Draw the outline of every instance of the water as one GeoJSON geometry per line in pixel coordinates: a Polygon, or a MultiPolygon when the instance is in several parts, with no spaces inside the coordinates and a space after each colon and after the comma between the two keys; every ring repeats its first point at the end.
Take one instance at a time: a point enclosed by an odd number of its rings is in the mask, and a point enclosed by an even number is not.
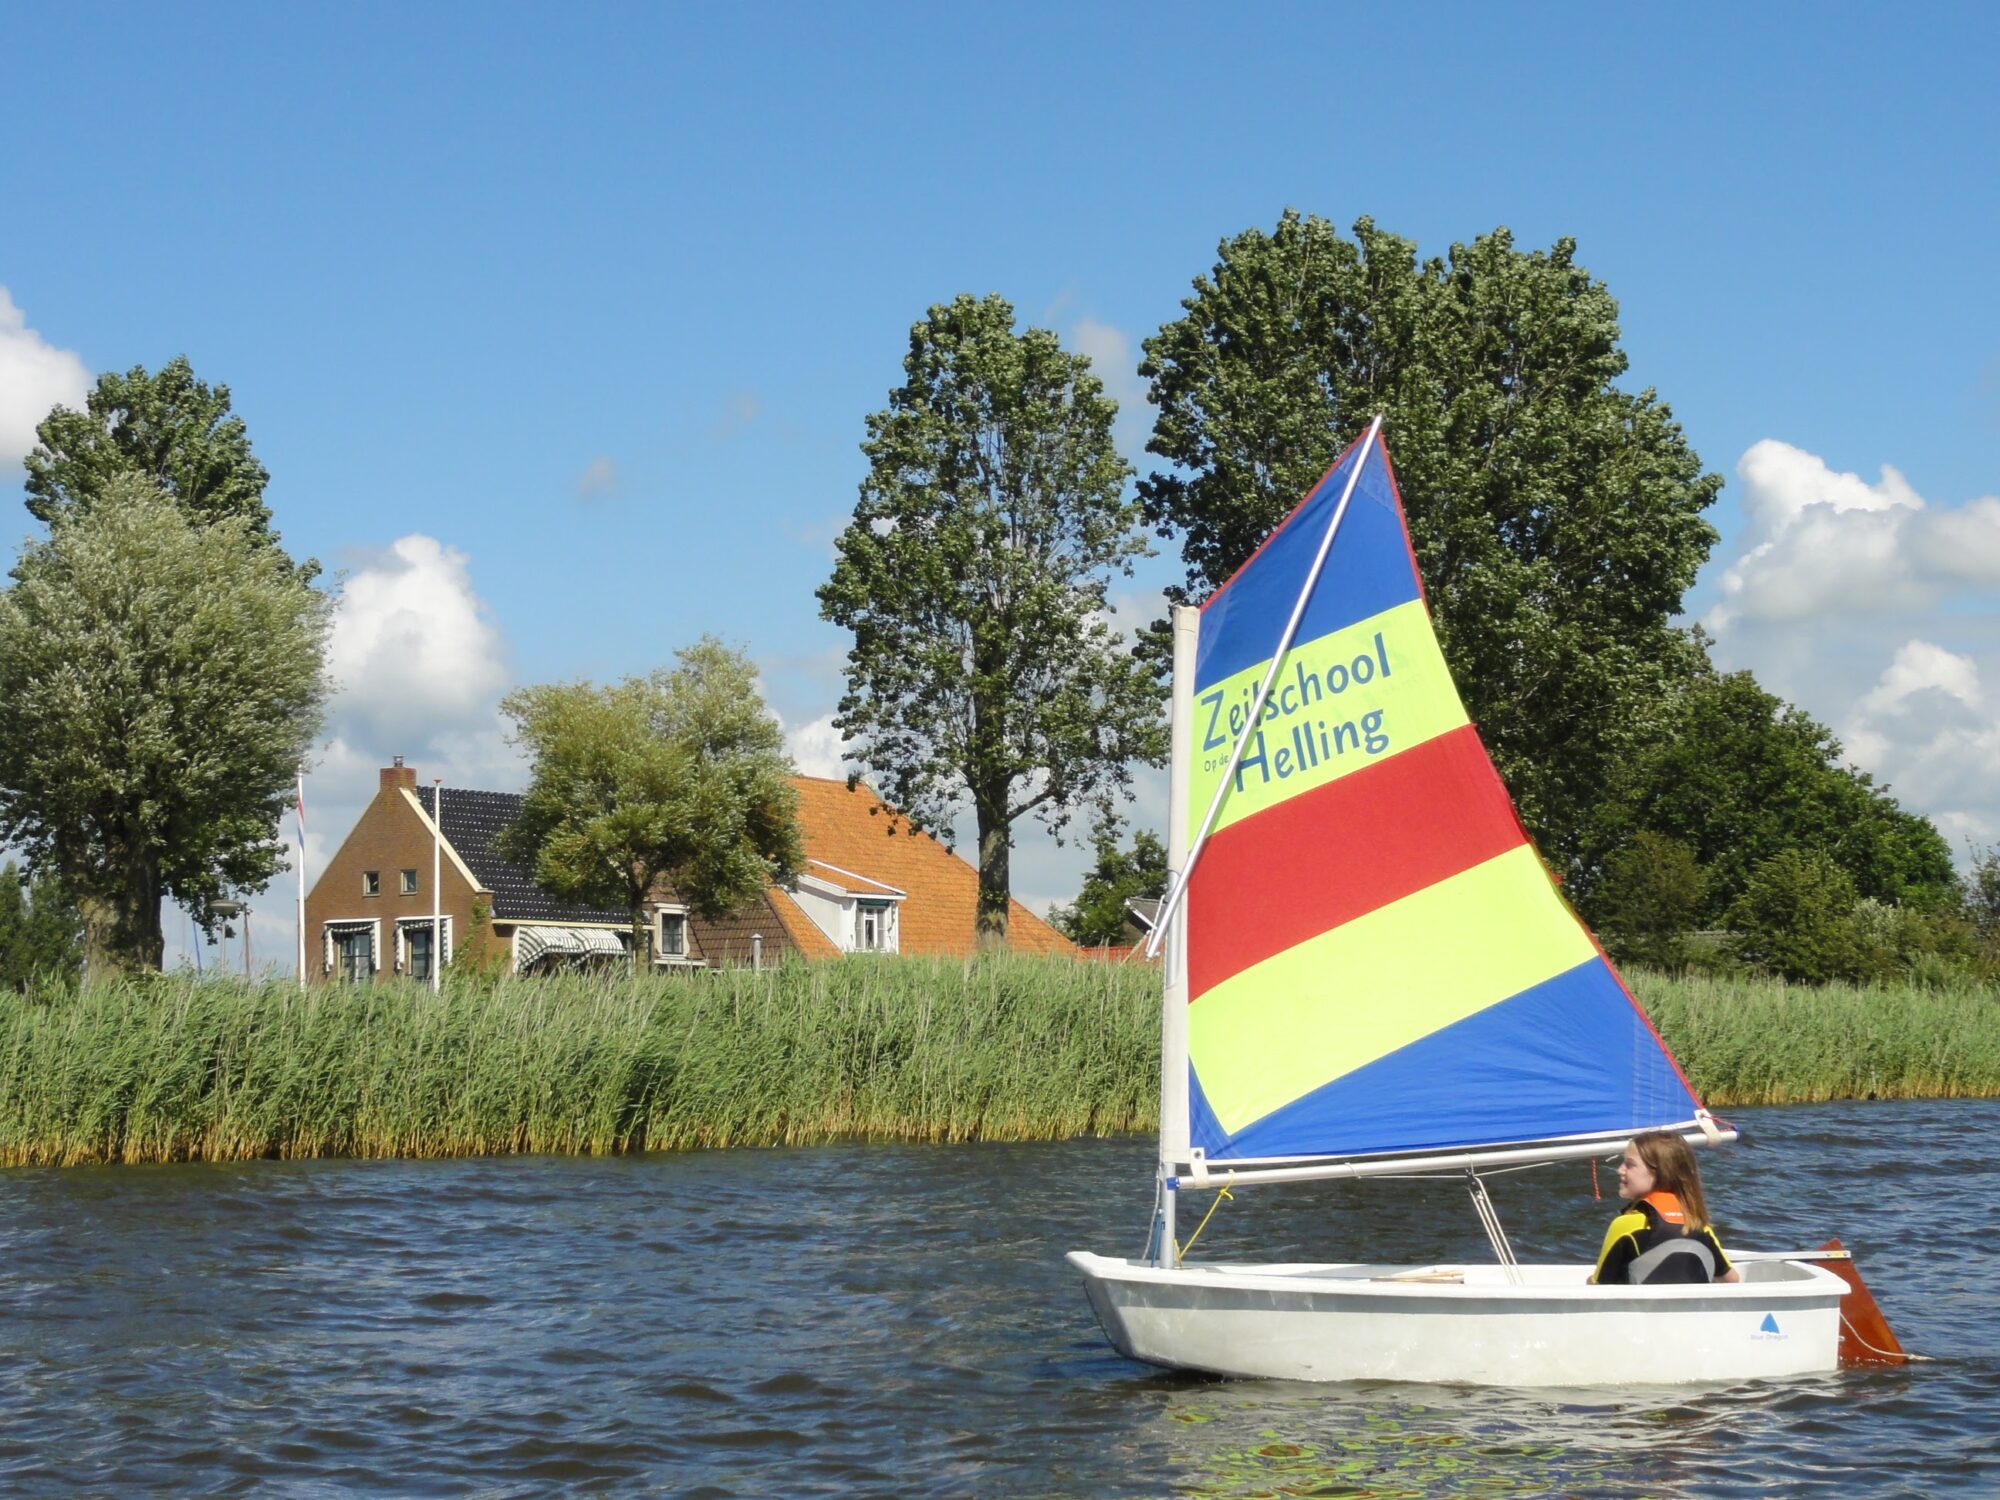
{"type": "MultiPolygon", "coordinates": [[[[1150,1143],[749,1151],[604,1160],[541,1158],[442,1163],[310,1163],[0,1173],[0,1490],[11,1495],[1069,1495],[1674,1496],[2000,1494],[2000,1267],[1991,1251],[2000,1103],[1917,1103],[1742,1112],[1750,1144],[1705,1158],[1711,1205],[1729,1243],[1775,1249],[1846,1238],[1904,1342],[1936,1364],[1729,1388],[1538,1393],[1388,1386],[1330,1388],[1175,1377],[1125,1363],[1105,1346],[1061,1252],[1136,1253],[1149,1194],[1150,1143]]],[[[1348,1185],[1239,1193],[1206,1230],[1200,1252],[1277,1258],[1485,1256],[1461,1188],[1434,1184],[1348,1185]]],[[[1591,1200],[1588,1168],[1573,1164],[1494,1180],[1494,1196],[1524,1258],[1587,1259],[1613,1206],[1591,1200]]]]}

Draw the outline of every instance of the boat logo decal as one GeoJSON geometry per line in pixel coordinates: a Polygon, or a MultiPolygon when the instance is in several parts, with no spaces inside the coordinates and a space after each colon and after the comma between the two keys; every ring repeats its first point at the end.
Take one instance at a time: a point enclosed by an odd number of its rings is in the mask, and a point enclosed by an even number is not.
{"type": "Polygon", "coordinates": [[[1786,1337],[1781,1331],[1774,1314],[1766,1313],[1760,1325],[1757,1334],[1752,1336],[1761,1339],[1782,1339],[1786,1337]]]}

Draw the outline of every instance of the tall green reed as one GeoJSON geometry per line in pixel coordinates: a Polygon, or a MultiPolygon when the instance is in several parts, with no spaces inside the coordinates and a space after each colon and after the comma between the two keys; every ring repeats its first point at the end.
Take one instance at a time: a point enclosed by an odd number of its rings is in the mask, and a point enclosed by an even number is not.
{"type": "MultiPolygon", "coordinates": [[[[708,974],[449,982],[440,996],[407,984],[312,989],[176,976],[36,999],[0,994],[0,1165],[320,1156],[445,1156],[513,1152],[603,1152],[845,1141],[1017,1140],[1150,1130],[1157,1123],[1158,975],[1142,967],[1019,957],[971,961],[852,957],[838,962],[708,974]]],[[[1803,988],[1770,981],[1636,975],[1633,987],[1706,1100],[1719,1107],[1832,1098],[2000,1096],[2000,997],[1988,990],[1803,988]]]]}
{"type": "Polygon", "coordinates": [[[1155,1118],[1158,979],[1142,968],[1021,958],[972,962],[857,958],[837,963],[706,974],[448,983],[440,996],[411,985],[296,987],[174,977],[101,988],[44,1002],[0,996],[0,1164],[44,1164],[318,1156],[442,1156],[519,1151],[584,1152],[859,1139],[940,1141],[1039,1138],[1143,1129],[1155,1118]]]}

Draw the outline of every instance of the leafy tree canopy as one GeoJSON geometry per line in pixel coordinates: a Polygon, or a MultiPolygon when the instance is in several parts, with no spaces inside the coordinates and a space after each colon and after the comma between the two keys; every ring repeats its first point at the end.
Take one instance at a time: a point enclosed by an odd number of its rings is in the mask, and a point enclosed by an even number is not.
{"type": "Polygon", "coordinates": [[[1012,825],[1031,812],[1059,831],[1078,807],[1128,784],[1130,761],[1157,761],[1165,750],[1158,685],[1102,618],[1109,580],[1146,552],[1138,506],[1124,497],[1131,471],[1111,441],[1115,409],[1084,357],[1065,352],[1048,330],[1015,331],[1015,310],[999,296],[959,297],[912,327],[902,384],[867,422],[869,470],[830,579],[818,592],[824,618],[854,632],[837,724],[888,798],[916,824],[948,836],[955,812],[970,804],[979,838],[978,945],[1005,945],[1012,825]]]}
{"type": "Polygon", "coordinates": [[[320,724],[327,687],[322,667],[331,602],[300,579],[278,549],[247,544],[253,522],[242,514],[198,524],[146,479],[114,474],[92,503],[54,526],[48,541],[27,543],[0,604],[0,837],[21,849],[34,869],[55,871],[83,914],[91,978],[118,968],[158,968],[162,957],[160,898],[172,897],[212,930],[211,902],[225,892],[260,891],[284,862],[276,831],[301,761],[320,724]]]}
{"type": "Polygon", "coordinates": [[[1645,730],[1654,706],[1702,660],[1699,646],[1672,619],[1717,535],[1703,516],[1719,489],[1654,391],[1626,392],[1613,383],[1626,370],[1614,298],[1575,261],[1573,240],[1522,252],[1504,228],[1420,262],[1411,243],[1358,220],[1350,242],[1324,220],[1287,210],[1271,233],[1252,229],[1222,243],[1214,270],[1196,280],[1183,315],[1146,341],[1142,367],[1159,413],[1149,448],[1174,466],[1138,486],[1149,518],[1164,536],[1180,535],[1188,576],[1179,596],[1197,600],[1229,577],[1378,411],[1382,413],[1419,564],[1447,660],[1530,829],[1553,859],[1568,864],[1606,771],[1645,730]]]}
{"type": "Polygon", "coordinates": [[[1848,874],[1822,851],[1787,849],[1757,862],[1728,913],[1738,958],[1799,983],[1823,983],[1851,976],[1861,964],[1860,941],[1852,915],[1857,891],[1848,874]]]}
{"type": "MultiPolygon", "coordinates": [[[[154,374],[137,365],[124,374],[102,374],[81,412],[59,406],[37,426],[38,445],[26,458],[28,511],[48,525],[91,509],[118,475],[141,475],[172,500],[189,519],[206,524],[232,518],[245,522],[244,535],[254,545],[276,548],[280,542],[262,497],[270,475],[252,451],[243,419],[233,414],[228,386],[210,386],[196,377],[186,356],[177,356],[154,374]]],[[[316,562],[303,568],[308,580],[318,573],[316,562]]]]}
{"type": "Polygon", "coordinates": [[[1682,968],[1688,960],[1688,941],[1702,909],[1706,880],[1694,852],[1688,845],[1650,830],[1642,830],[1611,859],[1597,904],[1606,944],[1616,958],[1670,971],[1682,968]]]}
{"type": "MultiPolygon", "coordinates": [[[[1617,848],[1637,830],[1648,830],[1690,847],[1707,877],[1702,917],[1718,922],[1745,890],[1752,868],[1788,849],[1818,850],[1840,868],[1859,896],[1925,908],[1956,905],[1957,879],[1948,844],[1927,820],[1902,810],[1867,774],[1843,765],[1841,745],[1823,725],[1759,687],[1749,673],[1719,674],[1704,670],[1667,704],[1653,736],[1615,767],[1593,836],[1597,847],[1617,848]]],[[[1588,906],[1595,879],[1580,882],[1588,906]]]]}
{"type": "Polygon", "coordinates": [[[1136,831],[1129,852],[1119,844],[1123,819],[1107,809],[1094,820],[1091,833],[1096,862],[1085,878],[1076,904],[1051,912],[1051,923],[1074,942],[1084,946],[1103,946],[1124,942],[1128,901],[1163,898],[1167,883],[1166,850],[1160,839],[1148,830],[1136,831]]]}
{"type": "Polygon", "coordinates": [[[635,965],[641,951],[644,904],[667,892],[697,913],[711,918],[736,912],[772,884],[793,881],[804,863],[783,732],[759,697],[753,667],[741,652],[705,637],[677,654],[678,666],[604,688],[588,683],[541,685],[514,692],[502,703],[534,765],[518,820],[501,836],[502,853],[530,870],[539,884],[569,900],[626,907],[633,916],[635,965]]]}
{"type": "Polygon", "coordinates": [[[30,880],[11,860],[0,871],[0,989],[33,995],[47,988],[72,986],[81,971],[83,950],[81,918],[54,875],[45,873],[30,880]]]}

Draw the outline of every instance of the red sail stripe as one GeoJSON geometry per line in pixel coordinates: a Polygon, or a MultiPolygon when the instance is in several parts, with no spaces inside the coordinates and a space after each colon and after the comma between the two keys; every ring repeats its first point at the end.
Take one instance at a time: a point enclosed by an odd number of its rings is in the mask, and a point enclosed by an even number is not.
{"type": "Polygon", "coordinates": [[[1272,955],[1495,857],[1526,842],[1507,795],[1472,725],[1466,725],[1231,824],[1211,837],[1192,876],[1188,895],[1190,999],[1272,955]]]}

